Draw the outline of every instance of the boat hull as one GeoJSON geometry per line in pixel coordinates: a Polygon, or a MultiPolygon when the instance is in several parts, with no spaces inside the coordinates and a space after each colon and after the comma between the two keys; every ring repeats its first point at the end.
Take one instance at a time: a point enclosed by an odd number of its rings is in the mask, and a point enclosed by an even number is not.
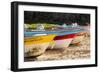
{"type": "Polygon", "coordinates": [[[54,41],[55,43],[54,47],[52,48],[55,49],[64,49],[68,47],[71,42],[73,38],[68,39],[58,40],[54,41]]]}
{"type": "Polygon", "coordinates": [[[24,39],[24,43],[25,51],[24,49],[25,55],[25,57],[36,56],[43,54],[50,44],[50,42],[52,42],[54,37],[57,35],[41,35],[43,36],[39,36],[25,37],[24,39]]]}
{"type": "Polygon", "coordinates": [[[53,48],[56,49],[62,49],[67,48],[75,36],[75,34],[67,34],[69,35],[56,36],[54,39],[55,44],[53,48]]]}
{"type": "Polygon", "coordinates": [[[78,34],[77,32],[76,37],[74,37],[71,43],[72,45],[76,45],[81,43],[83,40],[86,34],[86,32],[81,32],[79,33],[78,34]]]}
{"type": "Polygon", "coordinates": [[[49,45],[51,43],[47,42],[49,43],[43,43],[37,44],[25,45],[25,57],[40,56],[39,55],[43,54],[49,45]]]}

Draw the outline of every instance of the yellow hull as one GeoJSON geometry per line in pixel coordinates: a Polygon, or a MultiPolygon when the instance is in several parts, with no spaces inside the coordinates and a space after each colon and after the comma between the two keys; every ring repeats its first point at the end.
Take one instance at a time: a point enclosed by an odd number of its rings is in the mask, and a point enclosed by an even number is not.
{"type": "Polygon", "coordinates": [[[50,42],[52,42],[54,38],[56,35],[51,34],[49,35],[37,36],[30,37],[26,37],[24,40],[24,43],[25,45],[38,44],[50,42]]]}
{"type": "Polygon", "coordinates": [[[37,36],[29,37],[25,37],[24,42],[25,51],[24,49],[25,53],[25,57],[33,56],[37,56],[40,55],[45,52],[45,51],[53,40],[56,35],[43,35],[45,36],[41,35],[43,36],[37,36]]]}

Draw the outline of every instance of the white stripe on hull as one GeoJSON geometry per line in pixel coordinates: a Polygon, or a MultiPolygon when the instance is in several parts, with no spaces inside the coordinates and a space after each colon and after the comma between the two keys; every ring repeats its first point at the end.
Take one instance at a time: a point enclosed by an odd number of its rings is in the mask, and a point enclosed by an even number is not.
{"type": "Polygon", "coordinates": [[[73,38],[68,39],[58,40],[53,41],[55,42],[55,44],[53,48],[56,49],[57,49],[61,48],[59,49],[63,48],[67,48],[71,42],[73,38]]]}

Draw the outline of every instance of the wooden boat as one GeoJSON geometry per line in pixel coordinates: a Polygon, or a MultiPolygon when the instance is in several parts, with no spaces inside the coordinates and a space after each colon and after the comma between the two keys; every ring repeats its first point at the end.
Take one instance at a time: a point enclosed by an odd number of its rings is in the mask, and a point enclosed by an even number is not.
{"type": "Polygon", "coordinates": [[[54,39],[55,44],[53,48],[56,49],[62,49],[67,48],[75,36],[75,32],[74,34],[69,34],[60,36],[56,36],[54,39]]]}
{"type": "Polygon", "coordinates": [[[75,45],[77,45],[81,43],[85,36],[86,32],[80,32],[76,34],[76,38],[75,36],[70,44],[75,45]]]}
{"type": "Polygon", "coordinates": [[[35,36],[29,37],[25,37],[24,41],[25,49],[25,57],[33,56],[37,56],[40,55],[45,52],[45,51],[48,47],[50,44],[50,42],[52,42],[54,37],[57,35],[43,35],[41,36],[35,36]]]}
{"type": "Polygon", "coordinates": [[[50,31],[52,30],[46,31],[27,31],[24,33],[25,39],[24,37],[25,52],[25,57],[36,56],[43,54],[46,50],[47,49],[64,49],[68,47],[72,42],[73,45],[74,40],[72,39],[75,39],[77,33],[84,31],[82,30],[76,30],[74,27],[74,30],[68,29],[67,31],[66,29],[62,30],[56,30],[50,31]]]}

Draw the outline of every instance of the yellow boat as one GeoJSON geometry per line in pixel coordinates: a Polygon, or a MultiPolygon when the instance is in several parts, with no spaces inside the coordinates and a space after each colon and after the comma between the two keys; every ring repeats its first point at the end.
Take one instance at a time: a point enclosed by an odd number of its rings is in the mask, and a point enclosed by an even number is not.
{"type": "Polygon", "coordinates": [[[24,42],[25,47],[24,45],[25,48],[25,57],[33,56],[37,56],[40,55],[45,52],[45,51],[53,40],[56,35],[54,35],[50,34],[50,35],[36,36],[30,37],[25,37],[24,42]]]}

